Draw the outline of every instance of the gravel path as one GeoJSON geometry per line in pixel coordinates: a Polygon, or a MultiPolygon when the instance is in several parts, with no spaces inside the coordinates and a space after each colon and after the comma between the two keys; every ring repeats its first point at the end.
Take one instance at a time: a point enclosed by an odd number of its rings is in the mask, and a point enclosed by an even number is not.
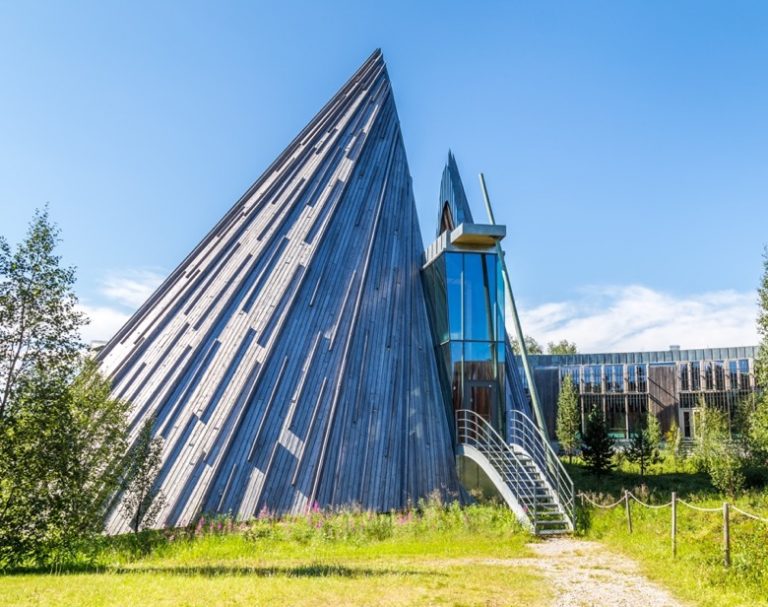
{"type": "Polygon", "coordinates": [[[552,607],[684,607],[683,603],[674,598],[665,590],[643,576],[635,562],[624,556],[611,552],[599,543],[565,538],[557,538],[529,546],[537,557],[517,560],[532,569],[536,569],[549,578],[557,593],[552,607]]]}

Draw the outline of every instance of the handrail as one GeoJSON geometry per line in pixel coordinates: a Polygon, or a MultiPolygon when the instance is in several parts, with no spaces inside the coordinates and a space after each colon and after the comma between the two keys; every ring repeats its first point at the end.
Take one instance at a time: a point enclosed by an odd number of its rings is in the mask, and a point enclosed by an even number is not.
{"type": "MultiPolygon", "coordinates": [[[[456,412],[456,435],[459,442],[476,447],[487,456],[490,455],[491,463],[503,474],[507,485],[515,497],[525,509],[529,519],[533,523],[534,531],[539,532],[539,510],[543,500],[539,495],[537,490],[540,479],[533,476],[523,463],[518,455],[512,447],[487,420],[474,411],[462,409],[456,412]]],[[[573,528],[573,520],[569,518],[568,523],[573,528]]],[[[570,517],[569,511],[565,510],[565,516],[570,517]]],[[[562,507],[562,499],[558,497],[562,507]]]]}
{"type": "Polygon", "coordinates": [[[542,430],[524,412],[517,410],[512,410],[509,426],[509,433],[512,443],[520,446],[530,455],[539,466],[552,489],[557,495],[566,514],[573,526],[575,519],[575,490],[573,482],[542,430]]]}

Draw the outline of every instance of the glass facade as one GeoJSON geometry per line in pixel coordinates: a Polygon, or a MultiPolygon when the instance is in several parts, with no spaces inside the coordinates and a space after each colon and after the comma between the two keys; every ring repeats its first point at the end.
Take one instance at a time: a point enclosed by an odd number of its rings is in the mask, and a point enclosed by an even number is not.
{"type": "Polygon", "coordinates": [[[441,255],[423,271],[435,339],[440,351],[447,402],[452,404],[453,411],[449,411],[452,426],[454,411],[463,408],[474,410],[503,433],[504,427],[505,328],[504,323],[504,295],[500,264],[495,253],[458,252],[448,251],[441,255]]]}
{"type": "MultiPolygon", "coordinates": [[[[734,414],[736,403],[754,390],[754,383],[750,370],[750,360],[745,358],[668,362],[643,364],[606,362],[606,364],[566,364],[559,367],[560,382],[567,376],[571,376],[579,392],[584,427],[586,417],[593,408],[600,408],[603,412],[610,432],[614,438],[630,438],[640,428],[652,402],[666,430],[674,420],[682,430],[684,438],[695,438],[696,412],[702,401],[734,414]]],[[[609,361],[612,355],[604,355],[609,361]]]]}

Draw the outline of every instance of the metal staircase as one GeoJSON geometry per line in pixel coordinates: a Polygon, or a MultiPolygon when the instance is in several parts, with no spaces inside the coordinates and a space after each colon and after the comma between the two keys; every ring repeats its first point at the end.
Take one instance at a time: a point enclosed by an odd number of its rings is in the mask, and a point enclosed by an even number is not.
{"type": "Polygon", "coordinates": [[[573,483],[544,435],[528,416],[516,410],[509,419],[511,443],[507,443],[494,427],[483,417],[471,410],[461,409],[456,412],[456,433],[458,445],[458,454],[473,460],[485,473],[521,522],[527,526],[537,535],[553,535],[573,532],[574,527],[574,488],[573,483]]]}

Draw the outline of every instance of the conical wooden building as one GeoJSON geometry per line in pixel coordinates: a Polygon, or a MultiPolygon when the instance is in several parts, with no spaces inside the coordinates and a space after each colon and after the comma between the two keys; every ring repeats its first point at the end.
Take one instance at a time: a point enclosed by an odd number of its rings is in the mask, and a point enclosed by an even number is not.
{"type": "MultiPolygon", "coordinates": [[[[112,380],[115,395],[131,402],[130,424],[134,438],[145,419],[153,419],[155,435],[164,439],[163,464],[157,481],[166,501],[158,526],[185,526],[203,511],[250,518],[264,508],[280,513],[305,511],[308,507],[353,504],[376,510],[398,509],[435,491],[456,494],[458,489],[451,432],[443,401],[420,274],[423,250],[407,161],[392,90],[381,52],[377,50],[315,117],[107,345],[100,355],[101,369],[112,380]]],[[[116,508],[107,525],[112,533],[128,528],[116,508]]]]}

